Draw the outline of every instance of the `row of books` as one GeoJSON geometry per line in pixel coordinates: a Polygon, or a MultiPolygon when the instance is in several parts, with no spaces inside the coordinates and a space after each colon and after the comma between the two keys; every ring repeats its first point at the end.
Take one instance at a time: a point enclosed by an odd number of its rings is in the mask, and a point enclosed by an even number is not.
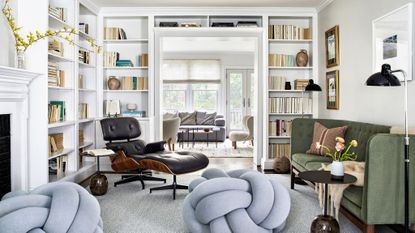
{"type": "Polygon", "coordinates": [[[120,78],[121,80],[121,90],[148,90],[148,78],[146,77],[139,77],[125,76],[120,78]]]}
{"type": "Polygon", "coordinates": [[[123,40],[127,39],[127,36],[124,30],[124,29],[117,27],[105,27],[104,30],[104,40],[123,40]]]}
{"type": "Polygon", "coordinates": [[[64,147],[64,137],[63,133],[59,133],[55,134],[49,134],[48,136],[49,152],[49,156],[50,156],[54,153],[61,151],[63,151],[64,147]]]}
{"type": "Polygon", "coordinates": [[[291,136],[291,131],[292,121],[290,120],[284,120],[276,119],[278,120],[269,121],[269,136],[291,136]]]}
{"type": "Polygon", "coordinates": [[[48,122],[50,123],[61,122],[65,120],[65,114],[66,116],[65,109],[65,102],[63,101],[50,101],[48,105],[48,122]]]}
{"type": "Polygon", "coordinates": [[[65,22],[67,21],[67,10],[66,8],[51,6],[53,5],[49,5],[48,11],[50,15],[56,18],[65,22]]]}
{"type": "Polygon", "coordinates": [[[289,158],[291,154],[291,150],[290,152],[291,147],[290,144],[269,144],[268,150],[269,148],[268,155],[269,159],[280,158],[284,156],[289,158]]]}
{"type": "Polygon", "coordinates": [[[67,155],[63,155],[56,158],[49,160],[49,174],[52,175],[56,175],[58,179],[64,176],[65,176],[66,170],[67,172],[68,157],[67,155]]]}
{"type": "Polygon", "coordinates": [[[269,54],[269,66],[282,67],[295,67],[296,65],[296,59],[294,55],[278,54],[269,54]]]}
{"type": "Polygon", "coordinates": [[[130,111],[126,112],[122,112],[121,115],[125,117],[146,117],[146,111],[130,111]]]}
{"type": "Polygon", "coordinates": [[[132,67],[134,66],[132,61],[130,60],[117,60],[116,62],[116,66],[119,67],[132,67]]]}
{"type": "Polygon", "coordinates": [[[85,140],[84,136],[84,132],[83,129],[79,129],[78,137],[78,141],[80,146],[84,145],[85,140]]]}
{"type": "Polygon", "coordinates": [[[49,41],[48,46],[48,52],[55,55],[62,56],[63,58],[64,54],[64,47],[63,43],[55,40],[51,41],[49,41]]]}
{"type": "Polygon", "coordinates": [[[79,49],[79,57],[78,55],[79,62],[81,62],[85,64],[90,64],[90,52],[83,49],[79,49]]]}
{"type": "Polygon", "coordinates": [[[296,79],[294,82],[294,86],[295,90],[304,90],[307,85],[308,85],[309,81],[308,79],[296,79]]]}
{"type": "Polygon", "coordinates": [[[148,54],[146,53],[142,53],[144,54],[139,55],[138,60],[138,66],[143,67],[147,67],[148,65],[148,54]]]}
{"type": "Polygon", "coordinates": [[[88,117],[88,104],[86,103],[79,103],[79,119],[87,119],[88,117]]]}
{"type": "Polygon", "coordinates": [[[77,29],[81,32],[86,33],[84,34],[89,34],[89,24],[85,23],[81,23],[80,21],[79,25],[79,29],[77,29]]]}
{"type": "Polygon", "coordinates": [[[114,67],[116,66],[116,62],[119,60],[120,54],[117,52],[104,52],[104,59],[103,63],[104,67],[114,67]]]}
{"type": "Polygon", "coordinates": [[[272,97],[270,98],[269,99],[269,112],[272,113],[280,113],[295,114],[308,113],[312,112],[312,99],[310,98],[292,97],[272,97]]]}
{"type": "Polygon", "coordinates": [[[269,39],[290,40],[307,40],[312,38],[311,33],[311,29],[309,28],[305,28],[292,25],[269,25],[268,28],[268,33],[269,39]]]}
{"type": "Polygon", "coordinates": [[[85,84],[84,75],[82,74],[78,74],[78,87],[79,89],[83,89],[85,88],[85,84]]]}
{"type": "Polygon", "coordinates": [[[285,84],[287,80],[287,78],[283,76],[270,76],[268,80],[268,88],[272,90],[284,90],[285,88],[285,84]]]}
{"type": "Polygon", "coordinates": [[[57,63],[53,62],[48,62],[48,86],[53,87],[64,87],[65,85],[65,71],[63,70],[59,70],[58,65],[57,63]]]}

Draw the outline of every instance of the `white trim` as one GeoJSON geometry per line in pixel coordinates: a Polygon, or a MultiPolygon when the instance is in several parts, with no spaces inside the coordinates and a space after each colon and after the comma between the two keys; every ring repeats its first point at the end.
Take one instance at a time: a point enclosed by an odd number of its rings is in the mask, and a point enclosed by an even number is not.
{"type": "Polygon", "coordinates": [[[94,3],[89,0],[79,0],[80,5],[81,4],[90,10],[90,11],[96,15],[98,15],[100,12],[100,7],[98,6],[94,3]]]}
{"type": "Polygon", "coordinates": [[[335,1],[333,0],[327,0],[323,1],[318,7],[316,7],[317,12],[319,12],[326,8],[328,6],[333,2],[335,1]]]}

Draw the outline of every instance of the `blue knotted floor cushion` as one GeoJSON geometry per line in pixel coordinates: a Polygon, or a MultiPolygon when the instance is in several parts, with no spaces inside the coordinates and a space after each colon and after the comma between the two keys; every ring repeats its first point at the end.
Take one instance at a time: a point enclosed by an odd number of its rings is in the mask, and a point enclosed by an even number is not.
{"type": "Polygon", "coordinates": [[[100,207],[98,201],[82,187],[74,183],[66,182],[56,182],[40,186],[29,193],[23,192],[12,192],[5,195],[0,202],[0,233],[62,233],[101,233],[103,228],[102,220],[100,216],[100,207]]]}
{"type": "Polygon", "coordinates": [[[186,227],[190,232],[197,233],[206,233],[210,232],[215,233],[247,233],[278,232],[283,229],[290,210],[290,197],[287,189],[276,181],[265,175],[256,171],[250,170],[236,170],[225,173],[224,171],[217,169],[207,169],[200,178],[193,180],[189,186],[189,190],[190,194],[185,198],[183,206],[183,216],[186,227]]]}

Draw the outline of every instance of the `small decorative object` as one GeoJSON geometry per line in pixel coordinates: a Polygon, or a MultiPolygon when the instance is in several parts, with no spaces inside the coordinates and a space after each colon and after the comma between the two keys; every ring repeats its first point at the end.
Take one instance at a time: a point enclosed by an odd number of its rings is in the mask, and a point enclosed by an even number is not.
{"type": "Polygon", "coordinates": [[[91,178],[90,185],[90,189],[92,194],[98,196],[100,196],[106,194],[108,189],[108,181],[106,176],[101,174],[97,174],[91,178]]]}
{"type": "Polygon", "coordinates": [[[179,26],[177,22],[160,22],[159,25],[159,27],[177,27],[179,26]]]}
{"type": "Polygon", "coordinates": [[[326,75],[326,84],[327,104],[327,109],[333,109],[338,110],[339,108],[339,71],[337,70],[335,71],[327,72],[326,75]]]}
{"type": "MultiPolygon", "coordinates": [[[[16,64],[17,68],[24,69],[25,67],[25,53],[30,46],[39,41],[43,39],[51,37],[54,38],[60,38],[67,41],[72,45],[80,46],[74,43],[74,40],[70,37],[73,35],[79,35],[74,28],[70,28],[64,27],[63,29],[59,29],[54,31],[50,30],[50,29],[43,33],[38,31],[30,33],[22,36],[20,32],[22,28],[18,27],[16,23],[16,20],[13,15],[11,7],[9,5],[10,0],[5,0],[5,3],[2,9],[2,12],[5,17],[14,37],[17,59],[16,64]]],[[[95,39],[88,37],[87,40],[92,48],[94,48],[99,53],[102,48],[95,43],[95,39]]]]}
{"type": "Polygon", "coordinates": [[[182,23],[181,22],[180,27],[201,27],[201,25],[197,23],[191,22],[187,23],[182,23]]]}
{"type": "Polygon", "coordinates": [[[131,112],[136,110],[137,108],[137,104],[133,103],[130,103],[126,105],[127,109],[127,110],[131,112]]]}
{"type": "MultiPolygon", "coordinates": [[[[373,21],[373,63],[373,73],[378,72],[378,70],[384,63],[388,64],[396,70],[402,70],[406,72],[407,76],[407,80],[412,80],[412,65],[413,59],[412,55],[413,47],[413,13],[412,15],[413,4],[409,3],[373,21]]],[[[394,73],[400,81],[404,80],[403,73],[394,73]]]]}
{"type": "Polygon", "coordinates": [[[285,90],[291,90],[292,86],[291,88],[291,83],[289,82],[285,82],[285,90]]]}
{"type": "Polygon", "coordinates": [[[108,84],[107,82],[109,90],[118,90],[120,88],[121,84],[121,82],[114,76],[110,76],[108,80],[108,84]]]}
{"type": "Polygon", "coordinates": [[[232,22],[213,22],[211,25],[211,27],[234,27],[234,23],[232,22]]]}
{"type": "Polygon", "coordinates": [[[308,57],[307,50],[303,49],[301,51],[297,53],[296,58],[296,63],[298,67],[306,67],[308,63],[308,59],[309,59],[308,57]]]}
{"type": "Polygon", "coordinates": [[[326,53],[326,60],[327,68],[328,68],[340,65],[339,58],[339,27],[338,25],[334,27],[325,32],[326,53]]]}
{"type": "Polygon", "coordinates": [[[351,160],[356,160],[357,156],[354,152],[350,153],[349,152],[352,146],[353,147],[357,147],[359,143],[355,140],[351,140],[347,148],[345,146],[345,140],[341,137],[336,137],[335,141],[336,139],[335,151],[333,152],[327,147],[323,145],[322,145],[318,142],[316,143],[316,147],[319,151],[321,149],[326,151],[326,156],[330,156],[333,160],[331,167],[331,173],[332,179],[343,179],[344,175],[344,167],[342,162],[344,161],[351,160]]]}
{"type": "Polygon", "coordinates": [[[276,173],[283,174],[288,173],[290,170],[290,160],[285,156],[280,156],[282,157],[275,158],[273,162],[273,168],[276,173]]]}

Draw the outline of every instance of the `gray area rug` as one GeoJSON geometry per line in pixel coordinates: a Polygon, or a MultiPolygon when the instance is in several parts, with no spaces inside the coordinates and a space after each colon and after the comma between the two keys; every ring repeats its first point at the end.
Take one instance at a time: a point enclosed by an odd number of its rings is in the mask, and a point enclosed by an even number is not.
{"type": "MultiPolygon", "coordinates": [[[[104,232],[111,233],[166,233],[187,232],[183,223],[181,210],[183,201],[188,192],[184,190],[178,190],[175,202],[172,199],[172,193],[170,190],[166,191],[156,191],[149,195],[149,188],[158,186],[163,184],[155,182],[146,182],[146,189],[141,191],[141,186],[138,182],[120,185],[114,188],[112,183],[121,177],[118,175],[107,175],[109,182],[109,189],[107,194],[97,198],[101,205],[102,217],[104,224],[104,232]]],[[[290,179],[289,175],[284,175],[270,174],[272,178],[277,180],[289,189],[291,198],[291,211],[285,228],[283,232],[290,233],[307,233],[314,217],[322,212],[319,206],[317,196],[313,189],[308,186],[296,185],[296,190],[290,190],[289,187],[290,179]]],[[[341,215],[339,221],[342,233],[354,233],[360,232],[351,222],[341,215]]],[[[200,172],[196,173],[178,176],[178,183],[187,185],[192,180],[198,176],[200,172]]],[[[166,178],[168,183],[172,182],[172,177],[166,174],[158,173],[153,176],[166,178]]],[[[376,233],[385,233],[394,232],[385,227],[376,228],[376,233]]]]}
{"type": "Polygon", "coordinates": [[[253,158],[253,146],[248,142],[238,142],[238,146],[236,150],[232,146],[232,142],[228,139],[226,139],[225,142],[217,144],[217,148],[215,142],[210,142],[208,146],[205,142],[195,142],[194,146],[190,143],[184,143],[184,148],[178,147],[176,151],[194,151],[200,153],[204,153],[207,157],[216,158],[253,158]]]}

